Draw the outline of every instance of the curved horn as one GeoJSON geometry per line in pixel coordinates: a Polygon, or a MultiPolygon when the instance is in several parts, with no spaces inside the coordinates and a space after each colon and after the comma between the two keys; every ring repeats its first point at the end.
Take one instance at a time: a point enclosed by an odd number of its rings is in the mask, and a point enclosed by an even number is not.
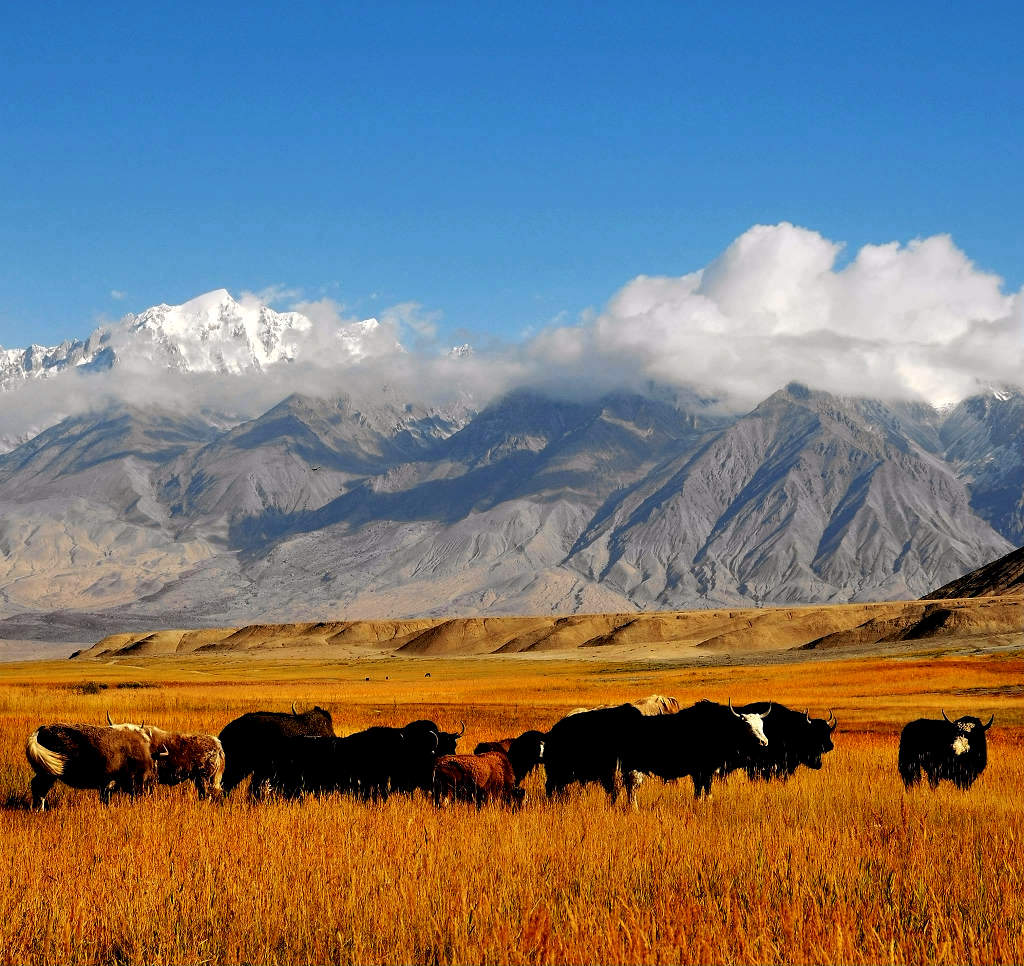
{"type": "Polygon", "coordinates": [[[809,712],[809,708],[805,709],[805,716],[807,723],[811,723],[811,718],[809,712]]]}
{"type": "Polygon", "coordinates": [[[457,737],[461,737],[464,735],[466,728],[465,722],[460,720],[461,729],[457,737]]]}
{"type": "Polygon", "coordinates": [[[948,723],[952,723],[946,714],[944,710],[945,709],[940,709],[941,711],[942,716],[948,723]]]}
{"type": "Polygon", "coordinates": [[[109,727],[114,727],[114,723],[111,718],[109,714],[109,710],[106,713],[106,719],[109,727]]]}
{"type": "Polygon", "coordinates": [[[994,712],[990,718],[989,722],[982,726],[983,730],[987,731],[991,726],[994,720],[994,712]]]}
{"type": "Polygon", "coordinates": [[[832,710],[830,707],[829,712],[829,717],[827,721],[828,726],[831,732],[835,730],[837,726],[838,722],[835,718],[832,710]]]}
{"type": "Polygon", "coordinates": [[[296,712],[295,702],[293,701],[291,706],[291,710],[292,714],[297,716],[297,710],[296,712]]]}
{"type": "Polygon", "coordinates": [[[773,703],[769,702],[769,706],[767,710],[767,711],[760,715],[761,718],[767,717],[770,713],[772,709],[772,704],[773,703]]]}
{"type": "Polygon", "coordinates": [[[728,702],[728,706],[730,711],[737,717],[743,717],[739,713],[735,711],[732,705],[731,697],[730,695],[728,702]]]}

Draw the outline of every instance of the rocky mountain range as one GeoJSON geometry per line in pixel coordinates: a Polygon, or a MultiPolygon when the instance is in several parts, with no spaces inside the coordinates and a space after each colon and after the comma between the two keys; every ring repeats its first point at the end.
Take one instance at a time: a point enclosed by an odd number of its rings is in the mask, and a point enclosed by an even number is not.
{"type": "MultiPolygon", "coordinates": [[[[222,625],[269,621],[491,614],[552,614],[912,599],[1024,544],[1024,394],[1011,388],[982,393],[942,412],[923,404],[843,397],[790,383],[744,414],[729,414],[695,396],[619,393],[572,400],[521,389],[482,406],[435,407],[399,397],[394,390],[329,397],[293,394],[254,419],[233,418],[195,406],[114,402],[65,418],[0,456],[0,619],[0,636],[68,635],[66,629],[222,625]]],[[[288,365],[307,332],[304,316],[245,306],[219,291],[177,307],[157,306],[82,344],[22,357],[22,379],[63,366],[122,367],[144,349],[169,369],[223,372],[288,365]]],[[[359,337],[373,334],[369,321],[338,335],[341,353],[359,352],[359,337]]],[[[18,396],[8,352],[5,384],[18,396]]]]}

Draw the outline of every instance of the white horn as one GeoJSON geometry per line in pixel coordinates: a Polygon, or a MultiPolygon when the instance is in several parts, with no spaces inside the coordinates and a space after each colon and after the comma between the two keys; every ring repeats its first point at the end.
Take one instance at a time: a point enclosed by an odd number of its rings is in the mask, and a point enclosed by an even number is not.
{"type": "Polygon", "coordinates": [[[728,702],[728,706],[730,711],[737,717],[742,717],[742,715],[734,710],[732,703],[730,695],[728,702]]]}

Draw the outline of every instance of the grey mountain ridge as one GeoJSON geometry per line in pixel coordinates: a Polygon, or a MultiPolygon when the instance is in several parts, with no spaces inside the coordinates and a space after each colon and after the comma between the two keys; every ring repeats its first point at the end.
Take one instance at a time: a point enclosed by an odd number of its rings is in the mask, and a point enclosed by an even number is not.
{"type": "Polygon", "coordinates": [[[45,614],[89,614],[90,626],[231,624],[263,620],[605,611],[915,598],[1013,549],[1022,535],[1024,399],[1019,392],[978,395],[942,415],[928,406],[838,397],[791,384],[743,416],[726,417],[694,398],[679,406],[626,392],[572,403],[521,390],[482,409],[443,412],[384,396],[371,402],[292,396],[257,418],[226,427],[222,417],[125,406],[67,419],[0,457],[0,616],[20,620],[19,629],[45,634],[45,614]]]}

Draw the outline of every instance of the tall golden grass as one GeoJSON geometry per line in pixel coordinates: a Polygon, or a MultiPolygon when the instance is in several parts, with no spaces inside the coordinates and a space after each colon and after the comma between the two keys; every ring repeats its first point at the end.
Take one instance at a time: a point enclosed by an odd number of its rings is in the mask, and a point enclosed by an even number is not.
{"type": "Polygon", "coordinates": [[[1024,962],[1024,844],[1020,809],[1024,780],[1024,661],[1017,657],[964,659],[819,662],[795,665],[699,668],[549,661],[391,661],[365,665],[156,665],[144,669],[72,664],[11,667],[0,684],[0,863],[0,963],[603,962],[1024,962]],[[481,740],[551,724],[569,708],[637,697],[656,690],[688,702],[701,697],[745,701],[768,697],[821,713],[833,705],[840,722],[835,749],[820,772],[802,770],[788,783],[755,784],[738,775],[716,785],[711,801],[694,802],[690,784],[643,783],[639,811],[609,807],[603,793],[589,788],[562,805],[545,801],[539,776],[531,777],[524,809],[449,807],[438,811],[422,796],[368,805],[343,796],[250,805],[239,792],[223,808],[198,801],[190,785],[102,807],[95,793],[55,788],[53,810],[40,815],[23,809],[30,773],[23,754],[24,737],[40,723],[59,720],[100,723],[107,707],[114,717],[214,733],[242,711],[316,702],[332,709],[338,733],[430,715],[444,724],[466,719],[465,751],[481,740]],[[898,726],[921,713],[937,716],[940,705],[951,713],[996,711],[988,768],[972,791],[903,789],[895,769],[898,726]],[[111,686],[98,694],[82,694],[71,687],[91,678],[111,686]],[[116,689],[124,679],[146,680],[158,688],[116,689]]]}

